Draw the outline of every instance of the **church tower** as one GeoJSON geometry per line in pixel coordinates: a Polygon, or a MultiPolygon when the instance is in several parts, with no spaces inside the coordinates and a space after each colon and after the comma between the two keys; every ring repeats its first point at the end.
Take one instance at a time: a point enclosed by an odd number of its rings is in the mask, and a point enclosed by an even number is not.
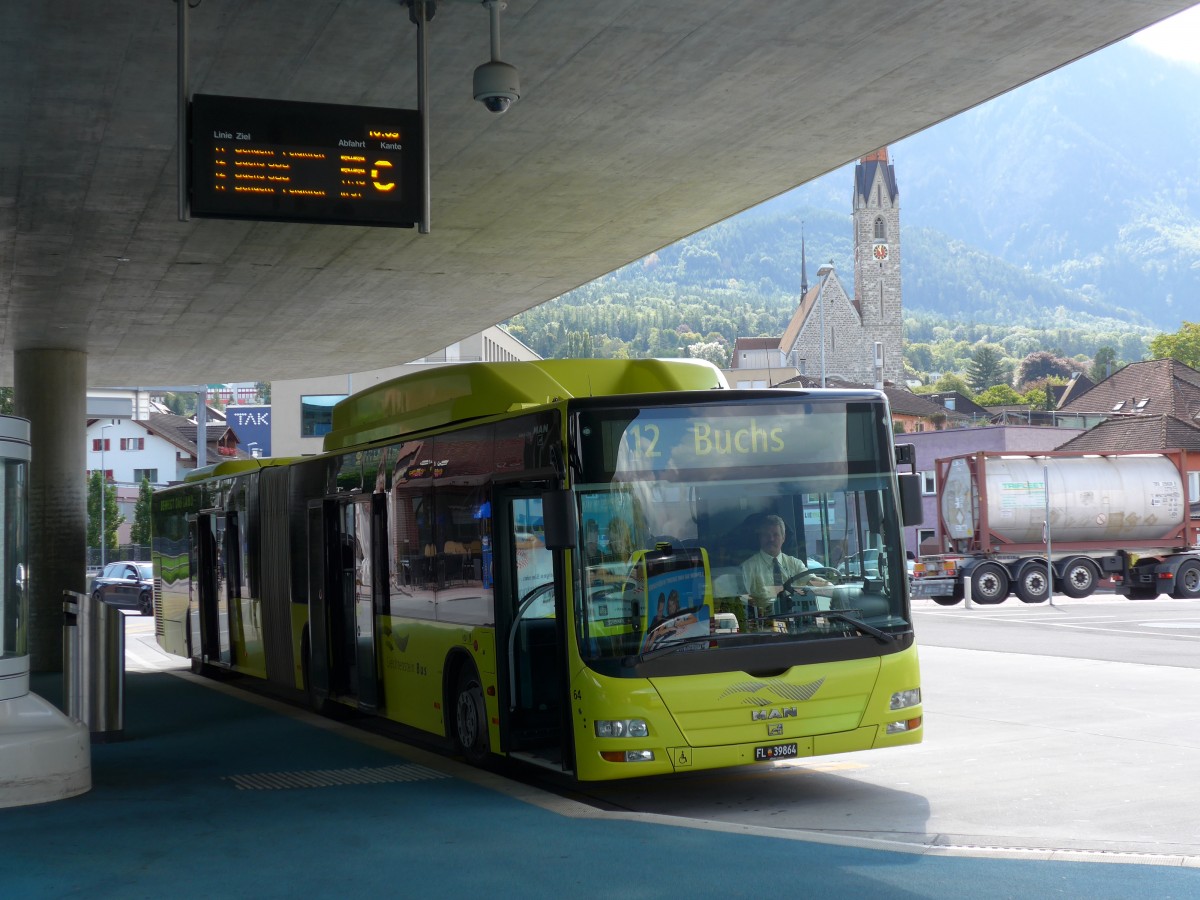
{"type": "Polygon", "coordinates": [[[855,303],[861,314],[864,337],[868,348],[882,344],[882,360],[876,361],[876,377],[900,383],[903,379],[902,344],[903,336],[901,298],[901,255],[898,190],[893,165],[888,161],[888,148],[884,147],[862,157],[856,167],[853,209],[854,237],[854,283],[855,303]]]}
{"type": "Polygon", "coordinates": [[[831,260],[818,268],[816,283],[810,289],[807,277],[805,234],[801,231],[801,300],[781,339],[747,338],[745,345],[735,345],[735,367],[792,365],[802,376],[820,378],[821,385],[832,379],[863,385],[881,385],[885,380],[902,385],[904,372],[900,266],[899,199],[894,170],[886,146],[862,157],[856,167],[852,212],[854,235],[854,296],[844,288],[831,260]],[[751,345],[766,340],[770,345],[751,345]]]}

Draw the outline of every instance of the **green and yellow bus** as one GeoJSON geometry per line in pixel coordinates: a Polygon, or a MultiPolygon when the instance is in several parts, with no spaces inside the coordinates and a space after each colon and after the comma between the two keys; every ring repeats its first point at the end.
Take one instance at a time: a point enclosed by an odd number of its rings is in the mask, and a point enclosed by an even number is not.
{"type": "Polygon", "coordinates": [[[920,505],[916,475],[898,473],[886,397],[871,390],[729,390],[718,369],[699,361],[551,360],[463,364],[401,377],[350,396],[335,407],[322,454],[303,458],[225,461],[154,495],[155,614],[158,642],[202,671],[234,670],[291,690],[318,708],[340,703],[441,737],[472,764],[506,755],[587,781],[653,775],[916,743],[922,736],[921,696],[901,534],[907,513],[920,505]]]}

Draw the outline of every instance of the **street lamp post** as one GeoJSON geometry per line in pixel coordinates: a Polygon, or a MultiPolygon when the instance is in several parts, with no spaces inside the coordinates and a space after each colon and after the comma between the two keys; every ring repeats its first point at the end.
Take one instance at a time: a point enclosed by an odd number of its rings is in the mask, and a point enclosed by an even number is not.
{"type": "Polygon", "coordinates": [[[114,425],[110,424],[102,425],[100,429],[101,433],[100,449],[101,455],[101,483],[100,506],[100,533],[99,537],[100,547],[101,571],[102,573],[106,563],[106,535],[105,512],[107,497],[107,477],[105,465],[105,431],[114,425]]]}

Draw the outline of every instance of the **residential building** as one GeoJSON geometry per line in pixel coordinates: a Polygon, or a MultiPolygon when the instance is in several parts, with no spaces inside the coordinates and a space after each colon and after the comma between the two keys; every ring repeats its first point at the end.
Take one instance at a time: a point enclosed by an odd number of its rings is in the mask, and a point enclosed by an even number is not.
{"type": "Polygon", "coordinates": [[[1159,359],[1131,363],[1084,392],[1071,392],[1059,409],[1064,412],[1085,413],[1109,418],[1166,415],[1186,421],[1197,421],[1200,416],[1200,372],[1175,359],[1159,359]]]}
{"type": "MultiPolygon", "coordinates": [[[[108,417],[88,420],[86,432],[87,443],[86,478],[95,471],[104,470],[107,480],[116,487],[118,506],[126,521],[118,531],[118,542],[128,544],[134,509],[143,477],[156,488],[182,480],[197,464],[197,423],[172,414],[150,413],[146,420],[108,417]]],[[[247,456],[238,448],[236,436],[223,421],[207,425],[206,462],[210,464],[226,458],[247,456]]]]}

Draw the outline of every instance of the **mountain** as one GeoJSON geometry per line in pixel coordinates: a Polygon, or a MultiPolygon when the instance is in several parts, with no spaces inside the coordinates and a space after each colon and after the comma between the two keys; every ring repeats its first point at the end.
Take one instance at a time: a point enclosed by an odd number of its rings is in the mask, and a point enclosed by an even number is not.
{"type": "MultiPolygon", "coordinates": [[[[1200,90],[1200,69],[1166,61],[1124,41],[888,147],[900,190],[906,339],[914,341],[990,339],[1015,327],[1042,333],[1041,345],[1090,354],[1102,343],[1110,344],[1124,359],[1141,359],[1148,336],[1200,316],[1200,171],[1193,148],[1200,146],[1200,107],[1190,101],[1200,90]]],[[[810,285],[820,264],[832,260],[847,290],[852,290],[851,164],[664,249],[513,320],[519,335],[544,355],[559,355],[555,341],[571,331],[592,335],[632,334],[633,315],[621,312],[622,303],[653,307],[653,328],[678,331],[682,339],[780,334],[796,305],[801,279],[801,232],[805,240],[810,285]]],[[[654,339],[623,339],[630,353],[661,352],[676,337],[660,333],[654,339]]],[[[1018,343],[1039,350],[1027,332],[1018,343]]]]}
{"type": "MultiPolygon", "coordinates": [[[[949,236],[953,245],[971,247],[1091,300],[1099,310],[1129,310],[1134,318],[1171,331],[1200,305],[1200,171],[1194,149],[1200,142],[1200,108],[1190,100],[1200,88],[1200,68],[1165,61],[1129,41],[1116,44],[889,147],[896,168],[905,238],[922,227],[949,236]]],[[[772,202],[779,208],[825,204],[832,199],[827,180],[840,187],[836,198],[844,204],[853,167],[847,167],[772,202]]],[[[953,307],[915,287],[911,296],[906,276],[905,307],[955,314],[953,307]]]]}

